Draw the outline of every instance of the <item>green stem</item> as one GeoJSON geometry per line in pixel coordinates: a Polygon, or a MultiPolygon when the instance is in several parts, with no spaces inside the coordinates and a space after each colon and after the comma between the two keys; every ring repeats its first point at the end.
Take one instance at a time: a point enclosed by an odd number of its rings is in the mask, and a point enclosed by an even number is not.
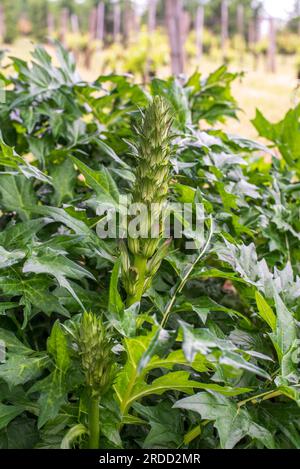
{"type": "Polygon", "coordinates": [[[88,413],[89,435],[89,449],[99,449],[100,426],[99,413],[100,397],[96,396],[98,397],[90,397],[89,408],[88,413]]]}
{"type": "Polygon", "coordinates": [[[279,390],[272,390],[253,396],[252,396],[244,400],[237,403],[238,407],[239,408],[249,402],[250,402],[255,405],[261,401],[267,400],[278,396],[282,394],[283,393],[279,390]]]}
{"type": "Polygon", "coordinates": [[[140,302],[143,294],[147,264],[147,258],[143,257],[144,256],[135,255],[134,260],[134,267],[136,268],[138,276],[137,275],[136,290],[134,295],[129,295],[126,303],[128,308],[129,307],[138,302],[140,302]]]}
{"type": "Polygon", "coordinates": [[[173,307],[177,297],[177,295],[181,293],[193,270],[196,265],[204,255],[209,247],[210,243],[213,233],[213,224],[212,217],[210,217],[210,230],[208,238],[202,250],[194,262],[192,263],[177,287],[171,299],[168,304],[163,316],[161,323],[161,327],[164,328],[168,320],[173,307]]]}

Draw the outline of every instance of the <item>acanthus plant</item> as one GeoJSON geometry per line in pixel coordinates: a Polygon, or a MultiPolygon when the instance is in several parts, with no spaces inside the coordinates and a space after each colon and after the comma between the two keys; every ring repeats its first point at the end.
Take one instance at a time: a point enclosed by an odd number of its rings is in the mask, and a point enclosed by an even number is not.
{"type": "MultiPolygon", "coordinates": [[[[197,72],[188,81],[154,79],[146,91],[126,76],[100,76],[92,85],[81,80],[69,55],[58,46],[61,65],[56,69],[44,48],[35,49],[32,65],[12,58],[15,75],[1,77],[7,85],[6,102],[0,105],[1,142],[0,163],[0,293],[0,338],[6,345],[6,361],[0,365],[0,448],[114,448],[299,448],[299,236],[299,156],[294,141],[299,133],[299,108],[292,110],[280,124],[273,127],[258,114],[255,124],[261,134],[278,145],[283,158],[274,158],[270,147],[218,130],[218,122],[235,115],[236,105],[229,87],[235,76],[222,67],[205,79],[197,72]],[[163,239],[163,215],[156,240],[147,235],[140,239],[100,239],[95,228],[104,219],[99,207],[116,206],[125,194],[133,203],[157,202],[159,213],[168,201],[204,205],[206,242],[200,248],[188,253],[183,240],[163,239]]],[[[187,229],[184,235],[188,238],[193,231],[187,229]]]]}

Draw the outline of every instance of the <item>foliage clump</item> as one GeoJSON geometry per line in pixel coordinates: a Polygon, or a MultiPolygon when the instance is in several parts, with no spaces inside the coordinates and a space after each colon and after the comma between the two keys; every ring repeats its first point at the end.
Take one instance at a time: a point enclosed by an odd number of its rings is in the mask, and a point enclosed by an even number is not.
{"type": "Polygon", "coordinates": [[[267,145],[227,133],[219,123],[237,115],[237,104],[229,88],[236,77],[223,66],[204,79],[198,71],[188,79],[152,80],[147,90],[135,84],[129,76],[100,76],[93,84],[82,81],[69,54],[58,45],[59,67],[55,67],[44,48],[36,48],[30,64],[13,58],[14,75],[3,77],[6,87],[6,101],[0,103],[0,339],[4,345],[5,359],[0,365],[0,448],[88,448],[299,448],[299,383],[300,257],[299,106],[293,107],[281,121],[273,125],[259,111],[253,123],[261,136],[271,143],[267,145]],[[151,239],[148,230],[144,239],[99,237],[98,224],[105,224],[114,208],[119,216],[120,200],[126,196],[136,202],[158,202],[159,212],[165,203],[189,204],[193,216],[199,204],[202,208],[202,233],[189,222],[183,225],[181,239],[151,239]]]}

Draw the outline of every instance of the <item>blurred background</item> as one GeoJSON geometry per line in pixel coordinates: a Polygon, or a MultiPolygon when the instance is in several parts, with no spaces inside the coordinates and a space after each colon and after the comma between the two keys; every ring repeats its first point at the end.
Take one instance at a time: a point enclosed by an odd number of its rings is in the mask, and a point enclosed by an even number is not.
{"type": "Polygon", "coordinates": [[[171,74],[191,74],[197,69],[204,75],[226,63],[231,71],[245,72],[234,85],[234,94],[244,112],[239,113],[240,121],[229,123],[231,132],[240,132],[252,138],[256,134],[249,121],[254,116],[256,107],[263,108],[266,117],[272,120],[279,120],[288,109],[297,99],[300,80],[300,0],[78,0],[0,0],[0,24],[1,56],[3,69],[9,71],[9,56],[15,56],[27,61],[36,43],[44,44],[50,54],[54,54],[53,40],[58,40],[74,54],[80,74],[84,79],[95,80],[100,74],[121,73],[131,73],[137,82],[147,83],[153,76],[165,77],[171,74]]]}

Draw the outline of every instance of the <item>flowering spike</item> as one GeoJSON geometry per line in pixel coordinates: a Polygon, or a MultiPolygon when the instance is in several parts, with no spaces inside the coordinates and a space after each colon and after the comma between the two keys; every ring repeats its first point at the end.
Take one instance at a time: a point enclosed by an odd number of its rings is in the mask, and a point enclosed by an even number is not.
{"type": "Polygon", "coordinates": [[[127,250],[121,249],[121,258],[125,256],[122,262],[123,274],[123,284],[128,296],[127,304],[130,305],[140,300],[142,295],[149,285],[154,274],[158,269],[163,257],[156,255],[162,237],[163,221],[163,211],[168,195],[170,176],[170,159],[173,153],[172,144],[173,135],[172,130],[173,119],[168,104],[164,98],[156,96],[141,116],[141,123],[134,127],[136,134],[136,141],[130,143],[131,153],[136,158],[135,181],[132,191],[132,203],[146,205],[148,218],[144,219],[144,225],[148,221],[146,236],[141,236],[133,239],[128,233],[127,250]],[[133,262],[128,266],[128,252],[133,262]],[[152,229],[155,225],[156,237],[152,236],[152,229]],[[151,261],[155,257],[155,262],[151,261]]]}

